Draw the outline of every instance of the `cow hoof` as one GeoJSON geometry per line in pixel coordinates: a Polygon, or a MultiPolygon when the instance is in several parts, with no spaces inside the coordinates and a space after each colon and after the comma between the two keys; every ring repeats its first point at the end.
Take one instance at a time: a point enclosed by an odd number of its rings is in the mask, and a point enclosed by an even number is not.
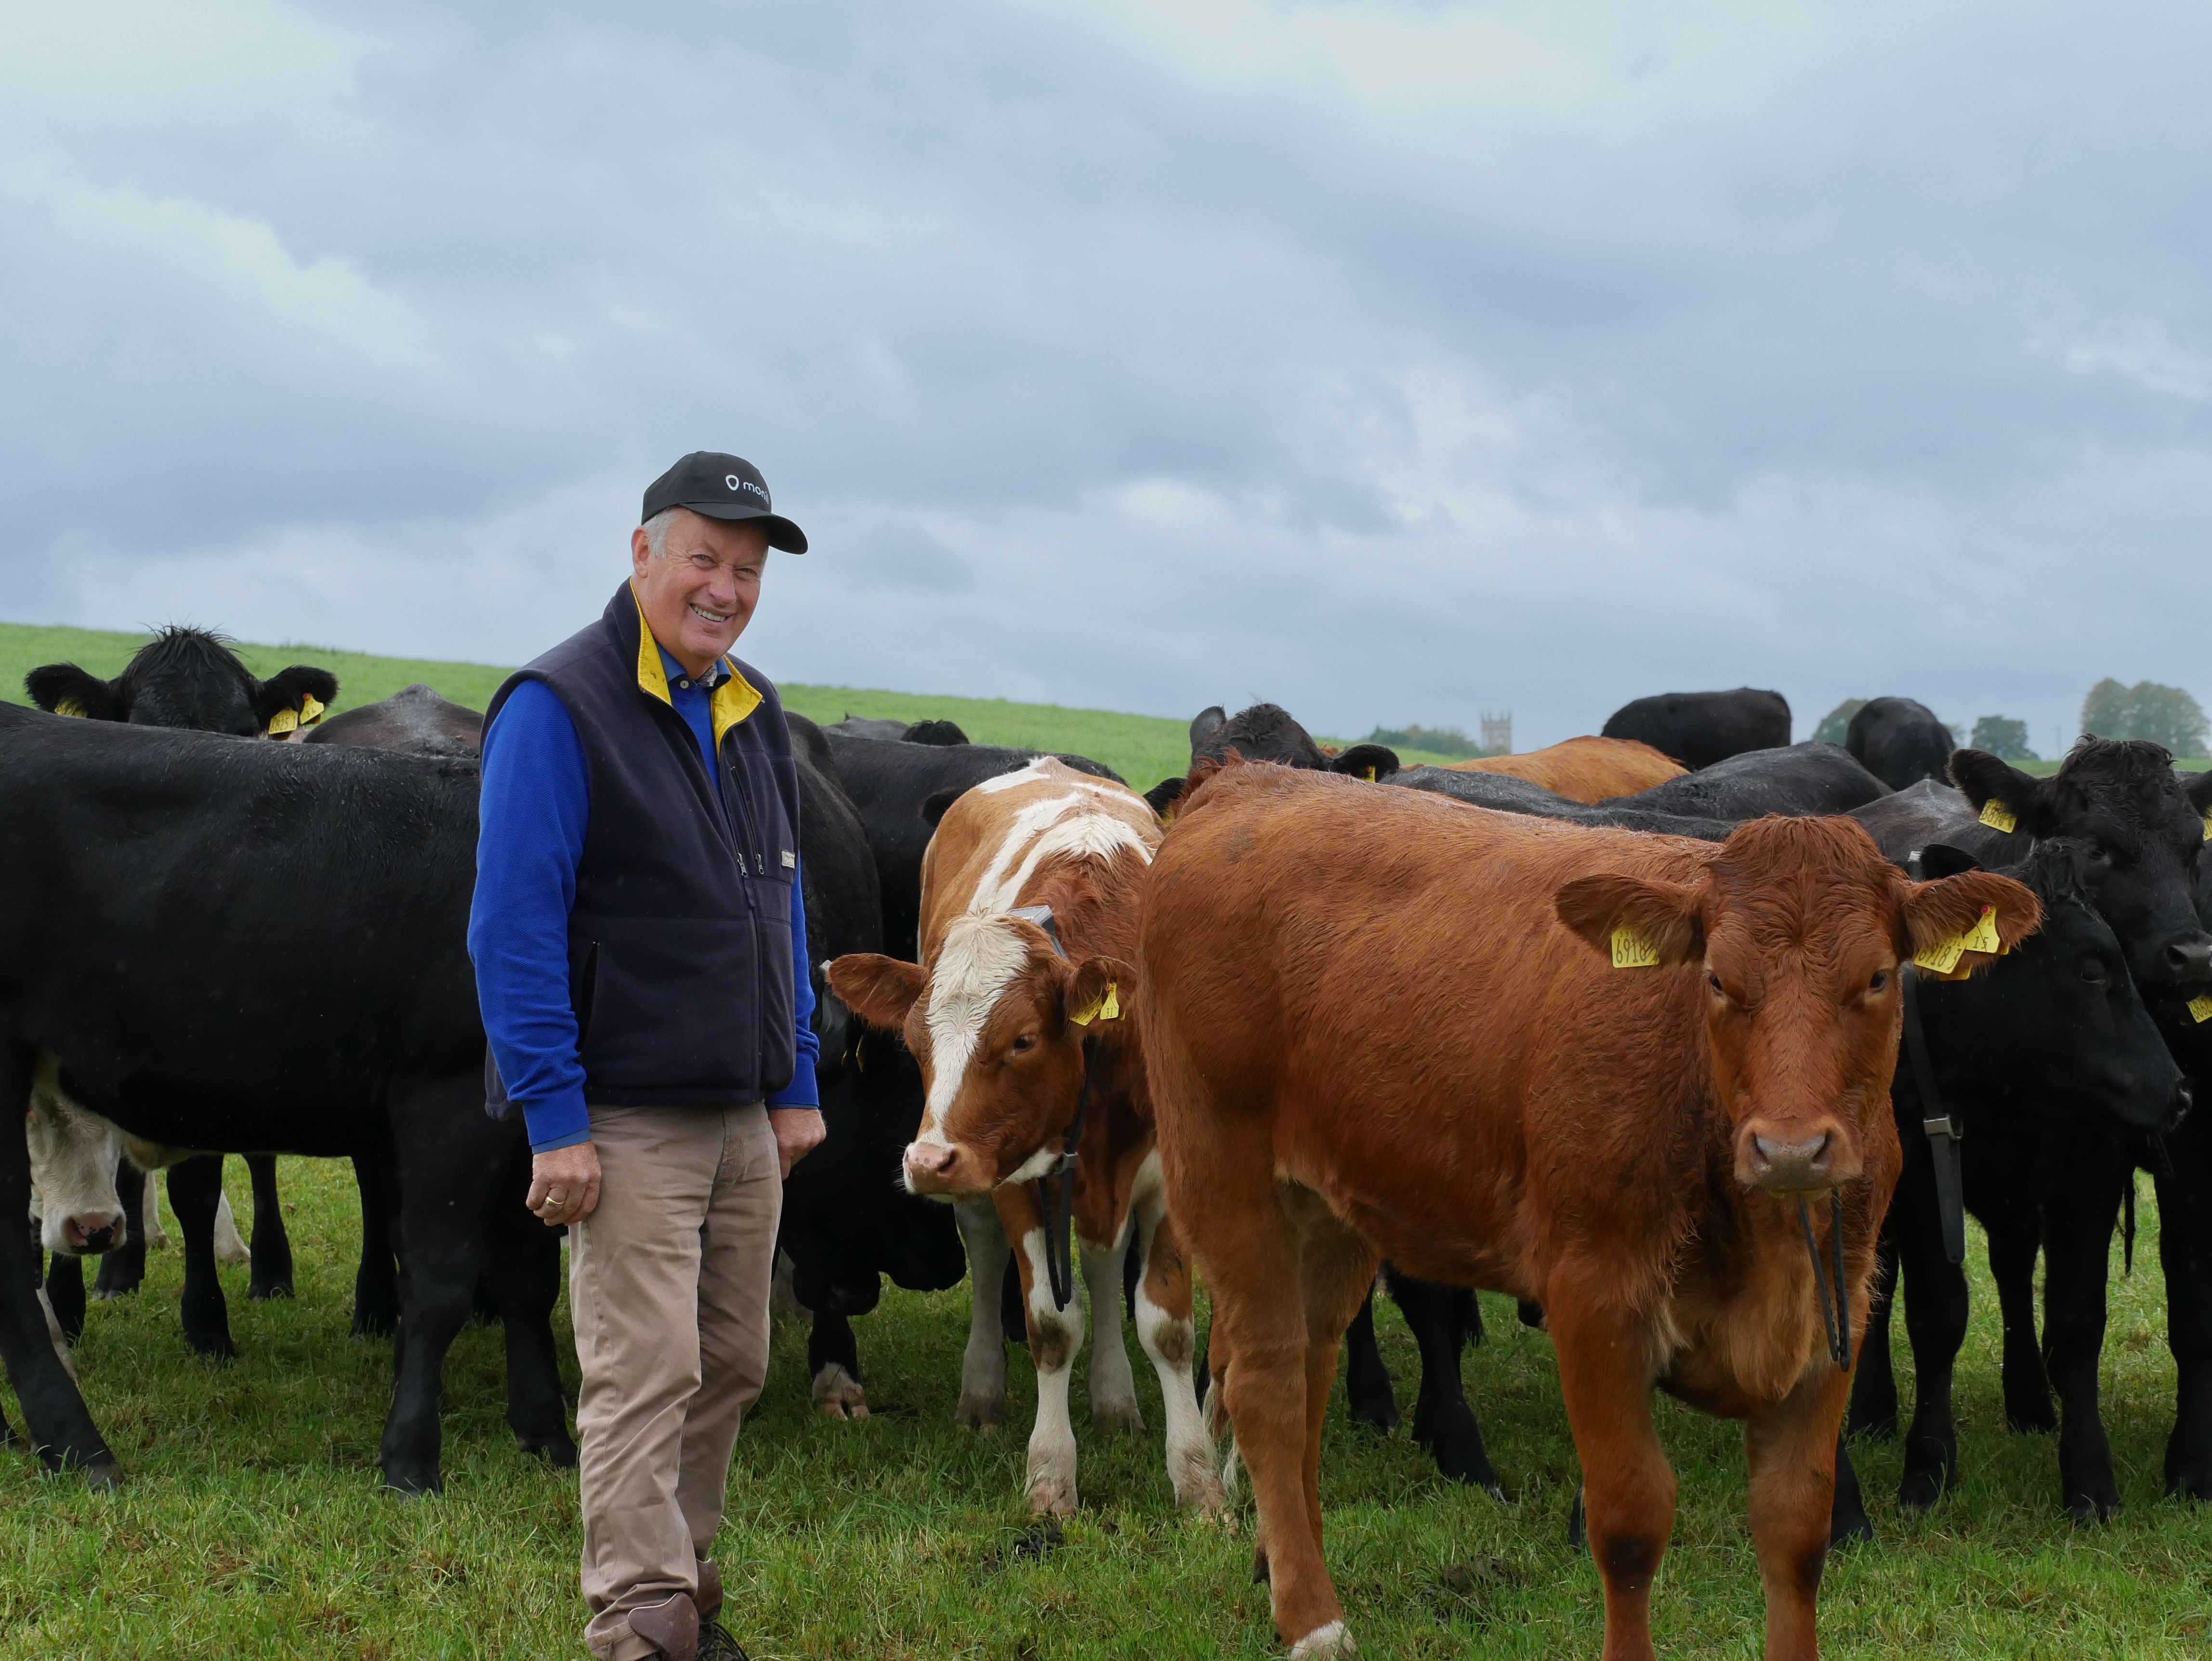
{"type": "Polygon", "coordinates": [[[1940,1467],[1934,1469],[1913,1469],[1906,1471],[1900,1483],[1897,1501],[1899,1511],[1911,1515],[1923,1514],[1932,1509],[1942,1498],[1947,1486],[1945,1470],[1940,1467]]]}
{"type": "Polygon", "coordinates": [[[824,1416],[841,1421],[861,1421],[870,1416],[863,1384],[840,1363],[833,1361],[825,1364],[812,1379],[811,1395],[814,1404],[824,1416]]]}
{"type": "Polygon", "coordinates": [[[2167,1474],[2166,1494],[2168,1497],[2194,1502],[2212,1500],[2212,1463],[2198,1462],[2170,1469],[2167,1474]]]}
{"type": "Polygon", "coordinates": [[[1856,1510],[1850,1515],[1837,1515],[1832,1518],[1829,1545],[1832,1550],[1862,1545],[1871,1547],[1876,1543],[1877,1537],[1869,1520],[1862,1510],[1856,1510]]]}
{"type": "Polygon", "coordinates": [[[2081,1494],[2069,1497],[2064,1506],[2070,1519],[2075,1523],[2107,1522],[2117,1518],[2124,1508],[2115,1491],[2103,1494],[2081,1494]]]}
{"type": "Polygon", "coordinates": [[[349,1335],[356,1338],[384,1340],[391,1338],[397,1334],[398,1323],[396,1313],[379,1311],[357,1311],[353,1319],[349,1335]]]}
{"type": "Polygon", "coordinates": [[[214,1338],[197,1337],[188,1333],[185,1340],[188,1347],[196,1356],[210,1362],[227,1363],[235,1360],[238,1353],[235,1346],[227,1333],[214,1338]]]}
{"type": "Polygon", "coordinates": [[[289,1281],[265,1286],[250,1286],[248,1294],[249,1299],[254,1301],[265,1301],[279,1298],[292,1299],[295,1294],[293,1287],[289,1281]]]}
{"type": "Polygon", "coordinates": [[[1358,1650],[1350,1631],[1341,1620],[1336,1620],[1314,1629],[1292,1645],[1289,1652],[1291,1661],[1332,1661],[1335,1658],[1357,1656],[1358,1650]]]}
{"type": "Polygon", "coordinates": [[[1028,1490],[1027,1500],[1032,1517],[1062,1517],[1073,1515],[1078,1509],[1076,1488],[1073,1477],[1042,1476],[1032,1481],[1028,1490]]]}
{"type": "Polygon", "coordinates": [[[1006,1406],[1004,1396],[992,1397],[963,1396],[956,1410],[956,1422],[963,1427],[981,1431],[993,1429],[1003,1425],[1006,1416],[1006,1406]]]}
{"type": "Polygon", "coordinates": [[[434,1466],[423,1468],[396,1463],[386,1465],[384,1474],[386,1489],[410,1497],[423,1497],[438,1494],[442,1489],[439,1473],[434,1466]]]}
{"type": "Polygon", "coordinates": [[[124,1472],[119,1463],[110,1458],[93,1463],[84,1468],[84,1477],[88,1489],[98,1493],[114,1492],[124,1482],[124,1472]]]}
{"type": "Polygon", "coordinates": [[[559,1436],[534,1439],[518,1438],[519,1445],[524,1452],[538,1457],[555,1469],[574,1469],[579,1462],[576,1445],[564,1433],[559,1436]]]}
{"type": "Polygon", "coordinates": [[[1131,1397],[1125,1401],[1103,1403],[1094,1402],[1091,1409],[1091,1419],[1094,1427],[1102,1430],[1141,1433],[1145,1428],[1140,1409],[1134,1398],[1131,1397]]]}
{"type": "Polygon", "coordinates": [[[2016,1401],[2008,1395],[2006,1404],[2006,1422],[2008,1429],[2017,1433],[2051,1433],[2059,1429],[2057,1417],[2048,1396],[2037,1400],[2030,1395],[2016,1401]]]}

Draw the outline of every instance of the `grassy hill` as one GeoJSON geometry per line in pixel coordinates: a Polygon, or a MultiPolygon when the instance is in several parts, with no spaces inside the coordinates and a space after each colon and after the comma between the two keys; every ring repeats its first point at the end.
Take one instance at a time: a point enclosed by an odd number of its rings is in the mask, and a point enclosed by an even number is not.
{"type": "MultiPolygon", "coordinates": [[[[878,718],[953,720],[976,742],[1082,754],[1110,766],[1140,790],[1188,767],[1187,721],[1051,705],[786,682],[779,686],[788,708],[821,723],[849,715],[878,718]]],[[[331,714],[380,699],[418,680],[469,708],[483,709],[510,671],[505,666],[380,656],[313,646],[240,644],[237,653],[253,672],[264,678],[291,663],[307,662],[327,668],[340,679],[340,692],[331,714]]],[[[144,634],[0,623],[0,696],[21,703],[24,674],[41,664],[69,660],[102,677],[114,676],[149,637],[144,634]]],[[[1401,752],[1408,762],[1446,759],[1409,750],[1401,752]]]]}

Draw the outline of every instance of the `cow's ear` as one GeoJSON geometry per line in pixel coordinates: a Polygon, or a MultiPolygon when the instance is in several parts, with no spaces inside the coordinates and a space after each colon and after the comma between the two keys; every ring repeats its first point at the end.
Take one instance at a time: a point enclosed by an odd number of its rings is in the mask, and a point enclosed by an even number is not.
{"type": "Polygon", "coordinates": [[[32,669],[25,677],[26,690],[38,707],[51,713],[114,721],[125,721],[127,712],[123,699],[111,682],[97,678],[73,663],[56,663],[32,669]]]}
{"type": "Polygon", "coordinates": [[[920,817],[933,829],[938,826],[951,806],[965,792],[966,787],[945,787],[932,793],[924,799],[920,810],[920,817]]]}
{"type": "Polygon", "coordinates": [[[2002,829],[2016,829],[2038,836],[2049,835],[2053,828],[2048,782],[2019,770],[1997,757],[1986,751],[1961,748],[1953,752],[1948,768],[1953,781],[1984,821],[2002,829]],[[2000,821],[2009,817],[2015,824],[2006,827],[2000,821]]]}
{"type": "Polygon", "coordinates": [[[1941,879],[1984,868],[1971,853],[1946,843],[1929,843],[1919,850],[1921,876],[1929,879],[1941,879]]]}
{"type": "Polygon", "coordinates": [[[1170,817],[1183,794],[1187,782],[1187,776],[1176,776],[1161,781],[1143,794],[1144,798],[1163,821],[1170,817]]]}
{"type": "Polygon", "coordinates": [[[1222,705],[1214,705],[1204,709],[1193,718],[1189,727],[1189,738],[1194,754],[1203,742],[1226,724],[1227,718],[1222,705]]]}
{"type": "Polygon", "coordinates": [[[254,699],[255,714],[264,731],[275,737],[317,723],[337,693],[338,680],[330,672],[318,667],[297,665],[287,667],[268,679],[256,683],[254,699]]]}
{"type": "Polygon", "coordinates": [[[867,1025],[895,1033],[902,1030],[911,1008],[924,989],[927,976],[921,965],[873,953],[849,953],[832,960],[824,970],[829,984],[840,1000],[867,1025]]]}
{"type": "Polygon", "coordinates": [[[2181,774],[2184,793],[2195,810],[2208,819],[2208,839],[2212,839],[2212,768],[2199,772],[2181,774]]]}
{"type": "Polygon", "coordinates": [[[1105,1036],[1132,1013],[1132,997],[1136,983],[1134,970],[1124,961],[1107,957],[1090,957],[1077,965],[1066,983],[1063,1013],[1083,1036],[1105,1036]]]}
{"type": "Polygon", "coordinates": [[[1555,896],[1555,910],[1564,924],[1620,966],[1667,966],[1698,960],[1704,952],[1702,887],[1607,872],[1577,879],[1565,885],[1555,896]]]}
{"type": "MultiPolygon", "coordinates": [[[[1917,884],[1899,874],[1898,880],[1907,955],[1916,958],[1943,953],[1947,946],[1963,939],[1985,938],[1984,922],[1992,926],[2002,951],[2008,952],[2039,928],[2043,910],[2035,892],[2014,879],[1984,870],[1973,870],[1917,884]]],[[[1973,949],[1949,955],[1951,962],[1931,965],[1936,972],[1954,979],[1994,959],[2000,952],[1973,949]]]]}
{"type": "Polygon", "coordinates": [[[1374,782],[1385,778],[1401,770],[1400,758],[1395,751],[1381,744],[1362,743],[1347,747],[1334,756],[1329,764],[1328,770],[1374,782]]]}

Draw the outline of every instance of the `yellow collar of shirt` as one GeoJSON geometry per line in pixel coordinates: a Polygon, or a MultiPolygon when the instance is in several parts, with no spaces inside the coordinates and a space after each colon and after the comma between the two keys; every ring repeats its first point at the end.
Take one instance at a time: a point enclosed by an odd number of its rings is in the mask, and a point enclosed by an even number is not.
{"type": "MultiPolygon", "coordinates": [[[[709,705],[714,739],[718,746],[728,730],[746,720],[763,702],[763,695],[746,680],[732,659],[726,656],[718,660],[727,674],[710,694],[709,705]]],[[[672,700],[659,646],[632,587],[633,603],[637,605],[641,639],[637,660],[637,679],[640,689],[672,709],[672,700]]]]}

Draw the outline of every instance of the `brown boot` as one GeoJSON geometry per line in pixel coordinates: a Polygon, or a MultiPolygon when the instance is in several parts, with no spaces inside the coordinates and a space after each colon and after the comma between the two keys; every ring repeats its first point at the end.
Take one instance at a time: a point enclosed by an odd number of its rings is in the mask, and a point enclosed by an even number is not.
{"type": "Polygon", "coordinates": [[[665,1661],[697,1661],[701,1624],[697,1607],[690,1597],[679,1592],[660,1603],[631,1611],[629,1618],[631,1632],[655,1646],[665,1661]]]}
{"type": "Polygon", "coordinates": [[[696,1560],[697,1590],[693,1598],[702,1625],[712,1623],[717,1619],[723,1602],[722,1583],[718,1566],[710,1559],[701,1558],[696,1560]]]}

